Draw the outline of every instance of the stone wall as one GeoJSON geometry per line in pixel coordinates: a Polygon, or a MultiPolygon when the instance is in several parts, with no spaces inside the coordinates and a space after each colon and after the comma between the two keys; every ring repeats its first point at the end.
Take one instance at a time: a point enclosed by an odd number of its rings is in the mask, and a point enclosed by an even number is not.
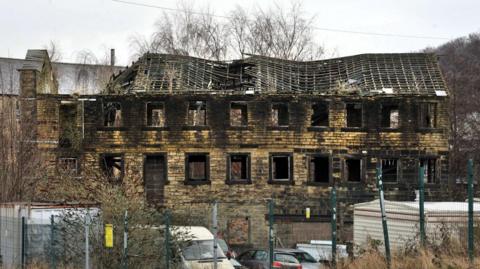
{"type": "MultiPolygon", "coordinates": [[[[310,232],[317,239],[329,239],[329,198],[331,186],[336,185],[338,189],[340,240],[351,240],[352,204],[371,200],[376,196],[375,181],[376,166],[382,158],[399,158],[398,182],[385,185],[387,199],[413,200],[417,182],[418,159],[427,156],[435,157],[437,161],[437,183],[427,185],[427,200],[445,198],[440,188],[448,184],[448,138],[449,120],[447,98],[418,96],[363,97],[334,95],[322,96],[311,94],[258,94],[252,95],[236,94],[176,94],[107,95],[85,96],[91,101],[78,101],[74,96],[42,95],[38,97],[38,108],[39,136],[46,140],[58,139],[58,107],[63,99],[77,103],[78,127],[83,135],[83,149],[77,154],[83,170],[88,169],[99,170],[102,154],[120,154],[124,161],[122,181],[131,195],[145,195],[143,186],[144,160],[146,155],[160,153],[165,155],[167,160],[167,180],[164,187],[164,202],[157,206],[202,217],[208,225],[211,221],[208,212],[212,201],[217,200],[219,204],[220,231],[225,237],[243,245],[265,246],[267,242],[267,199],[275,198],[275,213],[279,229],[284,232],[278,236],[288,245],[297,241],[305,241],[310,232]],[[209,181],[204,184],[185,184],[185,159],[187,153],[209,153],[209,181]],[[251,163],[251,181],[247,184],[232,184],[227,182],[227,157],[229,153],[249,153],[251,163]],[[271,153],[289,153],[293,158],[293,181],[278,184],[270,184],[270,157],[271,153]],[[310,154],[322,154],[330,158],[331,180],[327,183],[312,182],[307,179],[310,154]],[[425,101],[437,103],[437,127],[430,129],[418,129],[418,104],[425,101]],[[207,101],[207,126],[186,126],[188,101],[207,101]],[[393,103],[399,104],[400,128],[392,129],[379,128],[381,103],[393,103]],[[164,102],[166,127],[146,127],[146,102],[164,102]],[[229,112],[230,102],[245,101],[248,107],[248,126],[232,127],[229,123],[229,112]],[[103,106],[104,102],[117,102],[121,104],[122,127],[103,127],[103,106]],[[312,113],[311,105],[319,100],[329,103],[329,127],[313,127],[309,124],[312,113]],[[345,122],[345,103],[358,102],[363,104],[363,128],[347,128],[345,122]],[[289,105],[289,126],[269,126],[271,102],[283,102],[289,105]],[[344,158],[352,156],[362,159],[362,182],[346,182],[344,158]],[[312,218],[307,224],[303,224],[305,207],[311,207],[312,218]],[[290,228],[293,234],[305,231],[296,238],[285,230],[290,228]]],[[[58,157],[70,151],[50,148],[58,157]]]]}

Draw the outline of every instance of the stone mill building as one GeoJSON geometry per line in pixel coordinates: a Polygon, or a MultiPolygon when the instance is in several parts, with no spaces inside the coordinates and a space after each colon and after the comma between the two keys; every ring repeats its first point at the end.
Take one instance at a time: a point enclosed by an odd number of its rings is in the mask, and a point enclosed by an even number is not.
{"type": "Polygon", "coordinates": [[[107,87],[98,90],[96,94],[59,94],[55,75],[47,56],[35,59],[36,64],[20,68],[20,101],[36,123],[36,139],[38,147],[48,153],[52,176],[66,171],[80,178],[85,170],[96,170],[158,207],[202,215],[214,200],[218,201],[220,231],[231,245],[264,246],[267,241],[267,199],[275,199],[275,218],[278,235],[285,245],[304,240],[330,238],[330,214],[329,199],[331,187],[335,185],[338,193],[339,239],[346,242],[352,239],[352,204],[373,200],[377,194],[375,176],[377,166],[382,170],[387,199],[414,200],[420,164],[426,166],[426,195],[429,200],[441,199],[443,187],[450,183],[448,171],[449,145],[448,89],[443,79],[435,55],[423,53],[369,54],[306,62],[297,62],[252,55],[240,60],[220,62],[185,56],[157,54],[145,54],[123,71],[114,73],[107,87]],[[304,212],[307,207],[311,209],[311,218],[307,220],[304,212]],[[72,133],[81,140],[73,142],[72,133]]]}

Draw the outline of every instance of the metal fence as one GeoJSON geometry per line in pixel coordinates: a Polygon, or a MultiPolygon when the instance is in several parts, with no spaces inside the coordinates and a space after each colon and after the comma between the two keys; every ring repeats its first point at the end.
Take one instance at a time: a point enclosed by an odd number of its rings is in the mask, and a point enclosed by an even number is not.
{"type": "Polygon", "coordinates": [[[480,255],[479,248],[475,249],[475,241],[480,240],[480,203],[474,200],[473,161],[469,160],[467,167],[467,185],[465,190],[457,188],[454,191],[457,198],[453,201],[443,201],[439,202],[425,201],[425,167],[419,167],[418,173],[417,198],[413,201],[397,201],[393,199],[387,200],[384,196],[384,184],[381,169],[377,168],[377,184],[379,195],[379,199],[371,202],[355,205],[354,222],[354,242],[363,247],[376,247],[384,254],[389,268],[391,264],[392,256],[413,254],[421,248],[425,248],[439,255],[449,255],[453,257],[468,257],[472,265],[476,256],[480,255]]]}
{"type": "MultiPolygon", "coordinates": [[[[279,206],[277,199],[268,199],[250,209],[266,212],[265,219],[251,219],[239,218],[234,222],[225,221],[226,216],[235,216],[231,204],[219,202],[205,202],[199,207],[186,208],[183,212],[160,210],[140,215],[136,212],[122,211],[110,216],[99,210],[73,210],[45,218],[5,217],[0,218],[0,255],[3,268],[160,268],[173,269],[182,266],[180,250],[191,244],[191,238],[179,233],[179,226],[205,226],[215,235],[208,258],[221,263],[225,257],[214,249],[220,248],[220,238],[233,245],[244,244],[244,249],[238,248],[237,252],[258,246],[251,244],[251,231],[240,233],[243,228],[263,226],[260,237],[264,238],[266,243],[262,247],[269,253],[280,247],[295,247],[295,243],[304,243],[309,239],[326,239],[326,246],[330,248],[327,266],[335,269],[337,259],[345,256],[345,249],[339,248],[347,243],[337,232],[346,233],[339,224],[339,217],[347,207],[340,207],[337,198],[337,189],[333,186],[329,191],[327,216],[324,216],[322,228],[316,227],[316,231],[325,230],[329,232],[318,235],[304,227],[305,239],[291,234],[297,232],[278,218],[285,205],[279,206]]],[[[367,248],[374,247],[384,254],[388,264],[396,253],[407,253],[425,247],[437,252],[452,253],[469,258],[471,262],[480,254],[480,248],[475,249],[475,243],[480,241],[480,203],[474,201],[473,165],[471,160],[468,164],[468,182],[465,192],[458,195],[459,199],[454,202],[425,202],[424,168],[420,167],[418,173],[418,199],[414,201],[385,200],[381,169],[377,169],[378,199],[353,205],[353,239],[350,245],[354,245],[356,250],[349,250],[351,259],[357,257],[367,248]]],[[[307,204],[302,219],[306,224],[312,216],[310,209],[319,205],[307,204]]],[[[274,261],[273,255],[267,256],[270,269],[274,261]]],[[[313,227],[320,224],[312,222],[313,227]]]]}

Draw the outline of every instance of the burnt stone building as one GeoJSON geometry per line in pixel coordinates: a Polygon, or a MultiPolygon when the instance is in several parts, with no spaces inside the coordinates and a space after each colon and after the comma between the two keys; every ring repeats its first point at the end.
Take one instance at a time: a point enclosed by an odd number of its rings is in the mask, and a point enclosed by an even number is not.
{"type": "MultiPolygon", "coordinates": [[[[285,245],[304,240],[330,238],[330,215],[329,199],[331,187],[335,185],[338,191],[340,240],[351,240],[351,204],[375,199],[376,191],[375,175],[377,166],[382,170],[387,199],[413,200],[417,186],[419,165],[426,166],[426,192],[428,200],[441,199],[450,181],[448,173],[449,133],[448,90],[438,67],[436,56],[422,53],[401,54],[368,54],[309,62],[296,62],[257,56],[230,62],[219,62],[183,56],[147,54],[125,70],[113,76],[104,94],[84,95],[60,95],[53,89],[46,93],[36,79],[45,72],[42,68],[21,70],[21,99],[31,103],[32,116],[36,119],[38,147],[48,152],[53,175],[64,168],[80,177],[85,169],[100,170],[114,181],[125,186],[132,195],[141,195],[149,202],[159,206],[201,215],[208,212],[211,201],[218,200],[220,208],[220,229],[230,243],[236,245],[265,245],[267,241],[266,199],[274,197],[277,232],[285,245]],[[304,216],[305,207],[311,208],[312,216],[307,222],[304,216]],[[82,139],[77,143],[71,138],[72,132],[82,139]]],[[[47,77],[49,85],[54,85],[54,76],[47,77]]],[[[47,57],[42,66],[49,67],[47,57]]]]}

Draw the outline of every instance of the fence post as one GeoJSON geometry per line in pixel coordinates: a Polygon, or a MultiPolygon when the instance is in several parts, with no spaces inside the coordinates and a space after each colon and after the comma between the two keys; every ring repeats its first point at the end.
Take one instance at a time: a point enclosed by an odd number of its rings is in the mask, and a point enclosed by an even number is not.
{"type": "Polygon", "coordinates": [[[170,269],[170,214],[168,210],[166,210],[165,213],[165,254],[166,269],[170,269]]]}
{"type": "Polygon", "coordinates": [[[56,268],[56,264],[55,255],[56,255],[55,250],[55,227],[54,216],[53,214],[50,218],[51,225],[50,228],[50,264],[52,269],[54,269],[56,268]]]}
{"type": "Polygon", "coordinates": [[[387,261],[387,265],[389,269],[391,266],[391,261],[390,248],[389,239],[388,228],[387,224],[385,208],[384,199],[383,183],[381,167],[380,165],[377,165],[377,172],[376,170],[377,178],[377,186],[379,190],[381,215],[383,231],[384,235],[385,252],[387,261]]]}
{"type": "Polygon", "coordinates": [[[420,235],[421,245],[424,249],[426,245],[426,237],[425,224],[424,203],[424,177],[425,167],[420,165],[419,170],[419,213],[420,235]]]}
{"type": "Polygon", "coordinates": [[[470,263],[473,265],[474,259],[474,248],[473,227],[473,160],[469,158],[468,163],[468,169],[467,167],[468,173],[468,251],[470,263]]]}
{"type": "Polygon", "coordinates": [[[268,200],[269,222],[269,232],[268,236],[269,244],[269,269],[272,269],[274,257],[273,251],[274,252],[274,233],[273,229],[274,219],[274,203],[273,199],[269,199],[271,200],[268,200]]]}
{"type": "Polygon", "coordinates": [[[331,196],[331,210],[332,214],[331,221],[331,225],[332,235],[331,233],[332,239],[332,249],[331,247],[332,254],[331,259],[332,257],[332,268],[334,269],[336,268],[337,250],[337,210],[336,199],[337,201],[336,194],[336,190],[335,186],[332,187],[331,196]]]}
{"type": "Polygon", "coordinates": [[[125,210],[124,221],[124,227],[123,246],[123,268],[126,269],[128,268],[128,212],[129,211],[125,210]]]}
{"type": "Polygon", "coordinates": [[[213,249],[214,251],[213,256],[214,264],[213,268],[216,269],[217,269],[217,250],[218,246],[217,235],[217,201],[214,201],[213,207],[212,218],[213,234],[214,238],[213,243],[213,249]]]}
{"type": "Polygon", "coordinates": [[[90,267],[89,247],[89,228],[90,222],[89,213],[87,210],[85,217],[85,269],[89,269],[90,267]]]}
{"type": "Polygon", "coordinates": [[[25,218],[26,217],[22,216],[21,221],[21,267],[22,269],[25,268],[26,252],[26,223],[25,218]]]}

